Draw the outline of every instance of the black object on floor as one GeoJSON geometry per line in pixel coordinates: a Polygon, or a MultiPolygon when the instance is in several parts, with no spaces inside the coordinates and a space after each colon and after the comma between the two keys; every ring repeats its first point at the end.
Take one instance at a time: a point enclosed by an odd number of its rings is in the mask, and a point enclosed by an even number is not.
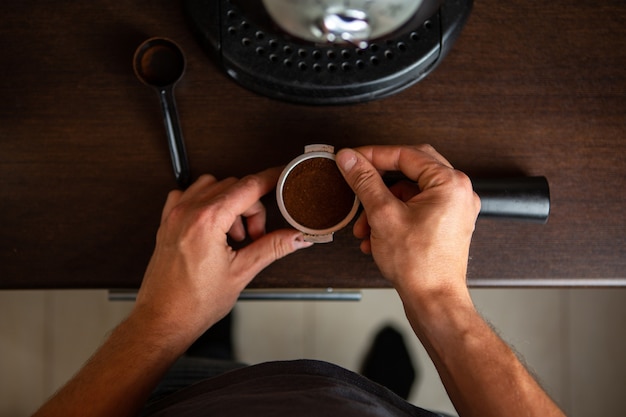
{"type": "Polygon", "coordinates": [[[191,357],[196,357],[212,359],[234,360],[233,349],[232,333],[233,311],[224,318],[213,326],[192,344],[184,355],[191,357]]]}
{"type": "Polygon", "coordinates": [[[361,374],[371,380],[389,389],[404,399],[408,398],[411,388],[417,376],[417,373],[405,344],[402,334],[391,326],[386,326],[378,332],[371,347],[364,360],[362,367],[361,374]]]}

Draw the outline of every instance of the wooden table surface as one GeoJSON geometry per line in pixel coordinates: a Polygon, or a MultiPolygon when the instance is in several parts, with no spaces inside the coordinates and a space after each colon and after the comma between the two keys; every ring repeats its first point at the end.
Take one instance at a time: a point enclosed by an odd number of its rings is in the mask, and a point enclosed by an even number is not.
{"type": "MultiPolygon", "coordinates": [[[[180,3],[167,0],[62,2],[4,1],[0,7],[0,288],[137,288],[150,255],[162,205],[169,190],[175,187],[156,94],[136,80],[131,65],[134,49],[149,36],[166,36],[180,43],[187,56],[187,71],[175,91],[193,176],[209,172],[219,177],[243,175],[288,162],[312,142],[341,146],[431,143],[457,167],[472,176],[546,175],[551,185],[552,211],[547,225],[485,220],[478,221],[471,251],[468,282],[473,286],[625,286],[626,274],[626,4],[623,0],[530,2],[523,0],[478,0],[461,37],[439,67],[423,81],[390,98],[353,106],[313,107],[273,101],[243,89],[226,77],[203,51],[188,28],[180,3]]],[[[349,229],[338,233],[333,244],[319,245],[273,264],[252,283],[253,288],[359,288],[387,286],[370,258],[360,253],[349,229]]],[[[275,205],[269,197],[270,227],[282,227],[275,205]]]]}

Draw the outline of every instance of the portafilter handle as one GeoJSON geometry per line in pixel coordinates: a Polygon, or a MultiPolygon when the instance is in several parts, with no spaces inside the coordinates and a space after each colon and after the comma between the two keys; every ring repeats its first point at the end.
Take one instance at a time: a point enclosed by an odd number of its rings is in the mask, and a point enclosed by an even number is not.
{"type": "Polygon", "coordinates": [[[478,218],[493,218],[497,219],[527,221],[544,224],[548,221],[550,210],[550,194],[548,180],[542,176],[527,177],[476,179],[472,179],[473,188],[481,200],[481,209],[478,218]]]}
{"type": "MultiPolygon", "coordinates": [[[[522,221],[546,224],[550,213],[550,194],[548,180],[542,176],[532,176],[528,177],[494,178],[471,179],[474,190],[481,199],[481,208],[478,218],[522,221]]],[[[384,175],[383,179],[388,186],[398,181],[407,179],[404,175],[398,172],[389,172],[384,175]]]]}

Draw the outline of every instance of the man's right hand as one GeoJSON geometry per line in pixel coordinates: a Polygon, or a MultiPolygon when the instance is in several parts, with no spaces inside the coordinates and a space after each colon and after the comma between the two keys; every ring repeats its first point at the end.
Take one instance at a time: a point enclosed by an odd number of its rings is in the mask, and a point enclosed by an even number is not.
{"type": "Polygon", "coordinates": [[[336,156],[338,166],[364,206],[364,214],[355,222],[354,234],[362,240],[361,249],[372,254],[383,275],[393,283],[403,301],[408,319],[434,363],[450,397],[460,416],[565,416],[536,382],[509,348],[475,310],[466,283],[466,276],[470,242],[481,201],[474,192],[467,176],[453,169],[449,162],[428,145],[415,147],[376,146],[342,150],[336,156]],[[400,171],[410,179],[387,188],[381,177],[381,171],[400,171]]]}
{"type": "Polygon", "coordinates": [[[371,253],[382,273],[402,293],[409,290],[412,299],[436,295],[444,295],[450,292],[466,291],[465,278],[471,237],[480,207],[480,201],[466,175],[454,169],[449,162],[429,145],[415,146],[371,146],[341,150],[336,157],[340,170],[363,204],[364,212],[354,225],[354,235],[362,241],[361,248],[364,253],[371,253]],[[384,171],[401,171],[410,181],[402,181],[389,188],[385,185],[381,176],[384,171]]]}

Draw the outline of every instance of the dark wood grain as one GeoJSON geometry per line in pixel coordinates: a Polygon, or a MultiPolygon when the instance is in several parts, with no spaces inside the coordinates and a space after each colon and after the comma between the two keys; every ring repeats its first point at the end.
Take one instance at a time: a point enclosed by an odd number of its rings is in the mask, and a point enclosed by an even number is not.
{"type": "MultiPolygon", "coordinates": [[[[244,90],[224,76],[198,46],[188,29],[179,3],[168,1],[122,1],[56,2],[4,1],[0,7],[0,226],[0,288],[137,288],[151,253],[162,207],[168,191],[175,186],[158,104],[153,92],[135,79],[131,65],[134,49],[147,37],[159,35],[176,40],[187,54],[187,72],[175,91],[193,176],[208,172],[220,177],[240,176],[272,166],[285,164],[311,143],[329,143],[338,147],[371,144],[430,143],[471,176],[546,175],[552,188],[552,212],[547,225],[480,220],[476,228],[469,269],[470,285],[626,285],[626,8],[625,1],[563,1],[541,2],[484,0],[477,2],[461,37],[443,63],[422,82],[391,98],[354,106],[319,108],[276,102],[244,90]]],[[[334,244],[317,246],[277,262],[255,279],[252,287],[387,287],[370,258],[360,253],[349,229],[337,234],[334,244]]],[[[274,204],[269,200],[271,227],[283,227],[274,204]]]]}

